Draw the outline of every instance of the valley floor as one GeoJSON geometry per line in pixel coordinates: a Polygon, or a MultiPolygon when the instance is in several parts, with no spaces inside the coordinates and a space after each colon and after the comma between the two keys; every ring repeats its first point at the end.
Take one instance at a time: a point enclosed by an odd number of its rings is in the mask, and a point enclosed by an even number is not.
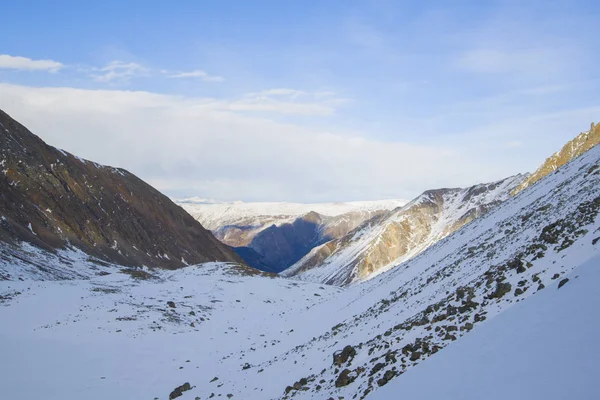
{"type": "MultiPolygon", "coordinates": [[[[108,275],[87,280],[47,281],[0,281],[0,355],[0,397],[13,400],[42,398],[47,399],[167,399],[171,390],[187,381],[224,397],[229,393],[223,381],[242,370],[245,363],[271,357],[283,347],[293,347],[298,339],[290,327],[297,326],[306,310],[339,292],[337,288],[258,276],[246,276],[232,265],[214,263],[171,272],[158,272],[154,278],[136,279],[115,270],[108,275]],[[209,383],[215,376],[221,379],[209,383]]],[[[249,398],[265,398],[260,394],[249,394],[249,398]]],[[[258,383],[248,382],[248,389],[256,387],[258,383]]]]}

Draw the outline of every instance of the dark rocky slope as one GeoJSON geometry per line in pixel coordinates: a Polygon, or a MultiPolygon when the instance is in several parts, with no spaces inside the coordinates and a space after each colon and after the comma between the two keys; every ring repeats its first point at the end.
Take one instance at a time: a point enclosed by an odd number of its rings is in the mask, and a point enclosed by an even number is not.
{"type": "Polygon", "coordinates": [[[48,145],[0,109],[0,243],[16,245],[24,241],[50,252],[70,245],[100,259],[125,265],[167,268],[171,269],[208,261],[242,261],[233,250],[220,242],[186,212],[161,193],[126,170],[104,166],[84,160],[48,145]]]}

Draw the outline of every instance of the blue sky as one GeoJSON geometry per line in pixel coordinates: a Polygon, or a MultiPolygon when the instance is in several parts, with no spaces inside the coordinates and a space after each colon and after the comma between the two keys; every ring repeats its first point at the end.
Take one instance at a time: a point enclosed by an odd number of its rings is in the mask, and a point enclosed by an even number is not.
{"type": "Polygon", "coordinates": [[[399,197],[410,198],[429,188],[467,185],[534,170],[548,155],[599,118],[600,46],[595,29],[600,21],[600,4],[588,1],[329,1],[110,1],[14,2],[3,5],[3,30],[0,45],[0,106],[50,143],[95,161],[125,167],[170,195],[210,197],[225,200],[339,201],[399,197]]]}

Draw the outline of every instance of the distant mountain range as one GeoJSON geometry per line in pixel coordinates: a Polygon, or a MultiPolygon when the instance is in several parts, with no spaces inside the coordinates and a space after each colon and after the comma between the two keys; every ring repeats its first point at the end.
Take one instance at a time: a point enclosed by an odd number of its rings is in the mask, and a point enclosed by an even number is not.
{"type": "Polygon", "coordinates": [[[233,247],[248,265],[268,272],[280,272],[293,264],[309,252],[312,248],[326,242],[343,236],[355,228],[364,221],[406,204],[406,200],[394,200],[336,203],[305,204],[299,203],[245,203],[241,202],[221,203],[207,202],[201,199],[174,200],[206,227],[212,230],[215,236],[224,243],[233,247]]]}

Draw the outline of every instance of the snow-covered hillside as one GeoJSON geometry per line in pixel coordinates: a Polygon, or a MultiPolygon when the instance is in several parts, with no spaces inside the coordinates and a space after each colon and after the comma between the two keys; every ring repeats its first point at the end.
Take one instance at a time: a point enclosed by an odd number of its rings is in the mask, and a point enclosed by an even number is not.
{"type": "Polygon", "coordinates": [[[326,286],[298,283],[251,273],[248,269],[220,263],[214,263],[173,271],[157,271],[127,270],[126,274],[115,268],[106,267],[103,274],[88,280],[44,281],[0,281],[0,355],[0,392],[5,399],[166,399],[171,390],[187,381],[214,391],[225,397],[227,388],[220,389],[223,380],[240,370],[258,352],[261,356],[275,356],[280,343],[294,343],[296,338],[292,328],[295,320],[316,304],[324,301],[337,293],[338,289],[326,286]],[[208,381],[216,376],[222,379],[209,385],[208,381]]]}
{"type": "MultiPolygon", "coordinates": [[[[0,387],[4,397],[12,399],[167,399],[181,393],[180,399],[234,398],[247,400],[286,399],[363,399],[396,379],[408,380],[413,367],[432,356],[431,361],[495,320],[498,315],[514,313],[515,306],[540,291],[569,290],[581,266],[600,253],[600,147],[596,147],[581,156],[408,261],[361,284],[344,289],[252,273],[248,269],[226,264],[211,264],[174,271],[155,272],[106,266],[101,274],[90,274],[91,279],[52,281],[13,280],[0,282],[0,355],[0,387]]],[[[578,287],[589,291],[598,283],[578,287]]],[[[590,282],[599,275],[586,274],[590,282]]]]}
{"type": "Polygon", "coordinates": [[[600,322],[596,317],[600,300],[600,256],[596,256],[568,275],[569,282],[559,290],[553,287],[491,320],[443,351],[425,361],[373,395],[371,400],[395,400],[402,397],[418,400],[437,400],[442,398],[468,400],[479,400],[483,397],[488,400],[525,399],[559,400],[570,399],[600,399],[600,386],[597,381],[600,349],[594,344],[597,340],[600,322]],[[435,376],[435,384],[430,383],[435,376]]]}
{"type": "Polygon", "coordinates": [[[343,237],[318,246],[282,274],[302,280],[339,285],[346,285],[357,281],[369,279],[414,256],[510,197],[510,192],[525,179],[526,175],[517,175],[500,181],[487,184],[480,184],[467,188],[428,190],[403,207],[377,218],[367,221],[343,237]]]}

